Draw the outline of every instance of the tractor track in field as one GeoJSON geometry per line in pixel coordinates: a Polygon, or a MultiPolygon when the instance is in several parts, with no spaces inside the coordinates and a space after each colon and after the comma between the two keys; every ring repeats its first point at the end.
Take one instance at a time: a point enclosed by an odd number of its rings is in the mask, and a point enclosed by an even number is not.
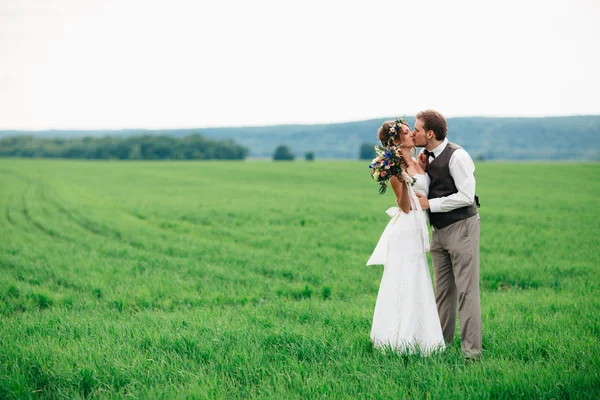
{"type": "MultiPolygon", "coordinates": [[[[15,196],[14,192],[9,195],[5,208],[5,216],[7,220],[11,225],[16,226],[17,222],[15,221],[11,215],[10,205],[15,196]]],[[[30,179],[27,177],[19,174],[14,171],[10,170],[3,170],[2,172],[12,175],[23,181],[27,182],[28,186],[26,190],[27,191],[29,186],[31,183],[30,179]]]]}
{"type": "MultiPolygon", "coordinates": [[[[173,259],[187,259],[198,256],[185,250],[171,247],[159,250],[149,248],[138,242],[132,242],[122,237],[121,232],[115,230],[90,220],[76,212],[71,211],[66,207],[49,192],[48,188],[44,183],[32,181],[30,178],[13,173],[28,184],[21,196],[21,201],[20,210],[24,216],[28,224],[32,226],[38,231],[53,238],[60,239],[67,241],[73,241],[74,239],[48,228],[35,218],[31,211],[27,198],[34,189],[41,202],[50,207],[55,209],[69,221],[95,237],[101,237],[110,241],[150,254],[173,259]]],[[[5,213],[10,219],[11,223],[17,225],[7,206],[5,213]]],[[[172,231],[172,229],[167,229],[150,223],[161,231],[172,231]]],[[[178,237],[179,235],[188,236],[179,232],[174,232],[178,237]]]]}
{"type": "Polygon", "coordinates": [[[72,212],[67,209],[56,200],[47,198],[44,191],[41,191],[41,198],[45,203],[54,207],[70,221],[91,234],[115,240],[121,243],[125,243],[121,237],[119,232],[110,235],[105,232],[108,228],[105,228],[98,224],[72,212]]]}
{"type": "Polygon", "coordinates": [[[45,202],[54,207],[69,220],[73,223],[94,236],[101,237],[106,239],[132,248],[138,250],[154,254],[157,254],[168,257],[185,258],[188,256],[177,256],[163,252],[146,248],[143,244],[129,241],[129,240],[123,238],[121,232],[99,224],[65,208],[62,204],[54,199],[50,199],[42,192],[42,197],[45,202]]]}
{"type": "Polygon", "coordinates": [[[46,234],[54,238],[61,238],[59,239],[70,240],[59,233],[48,228],[43,225],[38,221],[34,219],[30,212],[30,208],[28,206],[26,197],[31,189],[32,185],[28,184],[27,188],[22,196],[22,205],[21,210],[26,219],[29,223],[31,225],[41,232],[46,234]]]}
{"type": "Polygon", "coordinates": [[[7,202],[5,209],[5,214],[6,218],[11,225],[16,225],[16,223],[12,218],[10,212],[10,205],[12,198],[13,200],[14,195],[10,195],[7,202]]]}
{"type": "MultiPolygon", "coordinates": [[[[68,220],[90,234],[97,237],[101,237],[108,240],[148,254],[175,260],[188,259],[198,256],[198,254],[175,248],[168,248],[160,250],[156,250],[152,248],[147,248],[142,244],[133,243],[122,237],[120,232],[90,220],[76,212],[71,211],[66,207],[56,198],[50,195],[47,186],[40,182],[34,183],[28,179],[28,184],[21,197],[22,204],[21,210],[27,222],[37,230],[55,239],[59,239],[72,242],[74,238],[70,238],[45,226],[36,219],[32,212],[27,199],[33,192],[41,202],[52,209],[54,209],[68,220]]],[[[288,276],[281,278],[276,271],[271,272],[269,271],[265,272],[264,268],[251,268],[246,271],[251,276],[263,278],[267,275],[276,280],[295,280],[288,276]]],[[[171,231],[178,236],[188,236],[174,230],[150,223],[150,224],[162,231],[171,231]]],[[[9,205],[7,205],[5,211],[7,218],[12,224],[16,225],[16,221],[10,216],[10,212],[9,205]]],[[[249,251],[256,251],[255,248],[245,243],[241,243],[237,245],[247,246],[249,251]]],[[[185,221],[193,225],[197,225],[192,222],[185,221]]]]}
{"type": "MultiPolygon", "coordinates": [[[[39,189],[39,193],[40,199],[46,204],[54,208],[62,215],[69,220],[92,235],[106,239],[145,253],[167,258],[170,259],[187,259],[197,257],[198,255],[183,250],[183,252],[176,248],[171,248],[160,250],[145,247],[141,244],[137,245],[122,237],[119,232],[92,221],[68,209],[55,198],[49,195],[48,191],[39,189]]],[[[264,278],[265,272],[261,269],[252,268],[247,271],[250,275],[264,278]]],[[[187,236],[187,235],[150,223],[150,224],[162,231],[171,230],[178,236],[187,236]]],[[[249,252],[257,251],[257,248],[246,243],[238,243],[238,246],[246,246],[249,252]]],[[[287,280],[291,280],[288,276],[287,280]]],[[[145,220],[146,224],[149,221],[145,220]]]]}

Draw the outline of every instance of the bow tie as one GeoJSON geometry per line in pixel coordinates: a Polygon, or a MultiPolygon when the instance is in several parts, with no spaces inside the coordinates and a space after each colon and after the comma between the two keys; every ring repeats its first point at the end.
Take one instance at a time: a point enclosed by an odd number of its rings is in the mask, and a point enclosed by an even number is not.
{"type": "Polygon", "coordinates": [[[435,159],[435,155],[434,152],[426,150],[425,148],[423,152],[427,157],[433,157],[431,158],[435,159]]]}

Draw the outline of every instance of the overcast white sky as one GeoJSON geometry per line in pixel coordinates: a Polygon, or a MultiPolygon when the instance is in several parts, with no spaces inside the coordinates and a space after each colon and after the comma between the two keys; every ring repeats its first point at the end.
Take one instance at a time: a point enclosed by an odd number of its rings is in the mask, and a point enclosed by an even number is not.
{"type": "Polygon", "coordinates": [[[415,113],[423,108],[436,108],[447,116],[527,116],[600,114],[600,0],[408,1],[339,1],[317,0],[288,1],[166,0],[0,0],[0,129],[97,129],[201,127],[349,121],[415,113]]]}

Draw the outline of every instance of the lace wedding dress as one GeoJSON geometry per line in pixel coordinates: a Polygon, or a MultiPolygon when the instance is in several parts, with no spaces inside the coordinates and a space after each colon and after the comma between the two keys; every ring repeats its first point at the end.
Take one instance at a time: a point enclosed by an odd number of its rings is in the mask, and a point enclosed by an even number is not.
{"type": "Polygon", "coordinates": [[[390,208],[386,212],[392,217],[366,265],[385,265],[376,303],[370,337],[376,348],[391,348],[398,351],[412,353],[419,350],[423,355],[429,355],[432,351],[444,348],[444,343],[425,251],[429,251],[429,239],[426,224],[426,212],[422,211],[414,192],[428,196],[429,177],[425,174],[415,176],[416,182],[409,190],[413,210],[406,214],[396,207],[390,208]]]}

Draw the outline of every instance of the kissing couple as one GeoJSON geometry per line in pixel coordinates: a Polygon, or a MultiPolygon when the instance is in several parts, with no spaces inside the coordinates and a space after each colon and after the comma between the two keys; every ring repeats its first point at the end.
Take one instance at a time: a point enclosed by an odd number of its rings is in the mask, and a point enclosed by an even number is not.
{"type": "Polygon", "coordinates": [[[478,200],[475,194],[475,166],[469,155],[463,148],[447,140],[447,123],[442,114],[431,109],[417,113],[414,131],[404,120],[385,121],[376,134],[384,147],[391,146],[397,147],[406,163],[402,175],[389,178],[398,206],[386,210],[391,218],[366,265],[385,265],[376,302],[370,337],[375,347],[425,355],[444,349],[445,345],[453,343],[456,327],[456,315],[458,310],[462,351],[466,359],[479,359],[482,354],[482,336],[479,279],[479,256],[480,222],[478,211],[478,200]],[[434,272],[435,294],[433,288],[425,251],[430,251],[434,272]],[[418,156],[412,157],[410,151],[417,146],[423,148],[418,156]],[[431,244],[426,223],[427,219],[432,228],[431,244]]]}

